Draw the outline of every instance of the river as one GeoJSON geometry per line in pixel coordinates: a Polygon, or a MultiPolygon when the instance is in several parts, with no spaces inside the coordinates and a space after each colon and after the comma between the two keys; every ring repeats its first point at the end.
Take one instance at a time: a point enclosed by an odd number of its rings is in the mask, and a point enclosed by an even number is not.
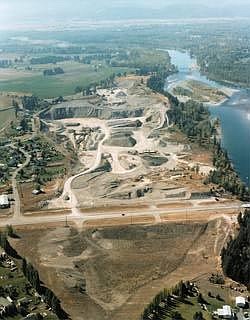
{"type": "MultiPolygon", "coordinates": [[[[232,95],[229,99],[220,105],[209,107],[212,117],[220,118],[222,133],[222,145],[227,151],[236,171],[237,171],[243,181],[250,187],[250,89],[240,89],[232,95]]],[[[198,68],[191,68],[197,65],[195,58],[191,58],[188,52],[182,52],[174,50],[168,50],[171,57],[172,63],[178,67],[179,73],[170,76],[167,80],[167,89],[170,89],[171,85],[187,79],[193,79],[204,82],[216,88],[221,88],[222,85],[214,81],[210,80],[199,72],[198,68]]]]}

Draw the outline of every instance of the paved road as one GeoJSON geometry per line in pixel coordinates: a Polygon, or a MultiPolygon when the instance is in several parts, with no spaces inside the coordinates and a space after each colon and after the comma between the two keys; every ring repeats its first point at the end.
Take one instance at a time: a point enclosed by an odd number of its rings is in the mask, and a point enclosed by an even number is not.
{"type": "Polygon", "coordinates": [[[2,108],[0,109],[0,113],[8,110],[15,109],[15,107],[13,106],[9,106],[11,107],[2,108]]]}
{"type": "MultiPolygon", "coordinates": [[[[63,214],[64,209],[62,209],[62,214],[57,213],[56,215],[49,215],[49,211],[41,211],[41,216],[28,216],[16,215],[10,218],[0,218],[0,226],[2,227],[8,224],[15,226],[30,225],[53,223],[57,223],[65,221],[67,216],[68,221],[77,223],[82,223],[88,221],[96,221],[102,219],[113,219],[122,217],[121,212],[117,211],[108,212],[86,213],[81,213],[78,211],[76,215],[74,212],[71,214],[63,214]]],[[[204,206],[189,208],[159,209],[160,208],[146,209],[144,208],[140,210],[126,212],[125,215],[128,217],[142,217],[148,216],[155,217],[155,216],[176,214],[180,213],[180,219],[176,218],[176,221],[185,220],[182,215],[185,214],[188,218],[188,220],[192,220],[192,215],[201,212],[208,212],[210,215],[212,211],[219,216],[222,216],[230,210],[235,211],[235,215],[241,206],[233,204],[231,205],[226,205],[204,206]]],[[[194,220],[196,219],[194,216],[194,220]]]]}
{"type": "MultiPolygon", "coordinates": [[[[243,309],[239,309],[241,310],[237,313],[237,319],[240,320],[249,320],[249,317],[246,318],[244,315],[244,310],[243,309]]],[[[247,314],[248,312],[248,316],[250,313],[247,311],[249,310],[245,311],[247,314]]]]}
{"type": "Polygon", "coordinates": [[[18,190],[17,181],[17,177],[18,173],[28,165],[31,159],[31,156],[26,152],[22,149],[19,149],[20,152],[23,153],[26,158],[25,162],[13,173],[12,178],[12,182],[13,196],[15,201],[14,204],[14,210],[13,219],[16,219],[22,217],[21,212],[21,205],[20,196],[18,190]]]}

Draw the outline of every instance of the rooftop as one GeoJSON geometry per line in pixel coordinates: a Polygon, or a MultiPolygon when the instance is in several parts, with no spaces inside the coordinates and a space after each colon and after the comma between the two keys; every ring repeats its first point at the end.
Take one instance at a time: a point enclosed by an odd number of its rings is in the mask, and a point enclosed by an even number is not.
{"type": "Polygon", "coordinates": [[[0,195],[0,206],[7,206],[9,203],[8,195],[0,195]]]}
{"type": "Polygon", "coordinates": [[[236,298],[236,304],[244,304],[245,306],[246,302],[246,299],[244,297],[240,296],[239,296],[237,297],[236,298]]]}
{"type": "Polygon", "coordinates": [[[6,307],[7,306],[11,304],[6,298],[2,297],[0,297],[0,306],[6,307]]]}
{"type": "Polygon", "coordinates": [[[226,305],[221,309],[218,309],[217,312],[218,316],[221,317],[231,317],[232,315],[232,311],[230,306],[226,305]]]}

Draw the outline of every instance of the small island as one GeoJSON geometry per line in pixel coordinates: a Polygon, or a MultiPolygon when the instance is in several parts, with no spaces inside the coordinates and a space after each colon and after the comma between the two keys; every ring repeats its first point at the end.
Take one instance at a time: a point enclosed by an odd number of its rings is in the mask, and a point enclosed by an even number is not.
{"type": "Polygon", "coordinates": [[[232,91],[227,89],[228,88],[218,89],[207,84],[203,82],[195,80],[186,80],[179,83],[175,86],[174,85],[171,89],[172,94],[176,96],[181,101],[185,102],[190,99],[194,100],[198,102],[210,104],[215,105],[220,104],[230,97],[232,95],[232,91]]]}

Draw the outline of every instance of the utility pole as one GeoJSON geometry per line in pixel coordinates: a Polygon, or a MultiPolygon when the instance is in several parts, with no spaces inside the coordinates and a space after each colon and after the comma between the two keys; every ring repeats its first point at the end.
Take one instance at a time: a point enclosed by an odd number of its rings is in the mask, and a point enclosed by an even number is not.
{"type": "Polygon", "coordinates": [[[188,222],[188,218],[187,220],[188,216],[188,211],[187,213],[188,209],[188,201],[187,200],[185,201],[186,205],[186,211],[185,209],[186,213],[186,225],[188,222]]]}
{"type": "Polygon", "coordinates": [[[69,228],[67,217],[66,215],[65,224],[65,228],[69,228]]]}

